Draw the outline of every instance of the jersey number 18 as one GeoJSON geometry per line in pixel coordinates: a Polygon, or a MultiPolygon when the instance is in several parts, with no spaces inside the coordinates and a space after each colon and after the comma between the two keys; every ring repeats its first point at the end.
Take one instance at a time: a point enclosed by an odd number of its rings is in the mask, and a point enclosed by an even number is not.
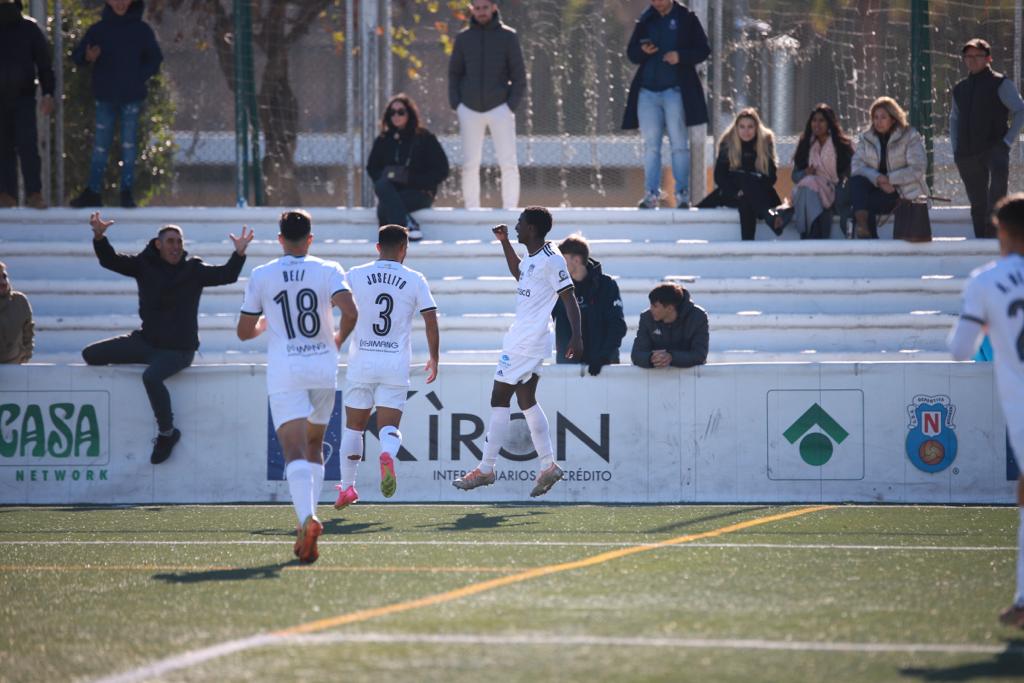
{"type": "Polygon", "coordinates": [[[315,290],[304,288],[297,292],[295,301],[298,312],[297,319],[293,322],[291,307],[286,290],[282,290],[272,299],[280,305],[283,319],[288,339],[294,339],[296,335],[296,322],[300,334],[307,338],[315,338],[319,333],[321,324],[318,312],[318,300],[315,290]]]}

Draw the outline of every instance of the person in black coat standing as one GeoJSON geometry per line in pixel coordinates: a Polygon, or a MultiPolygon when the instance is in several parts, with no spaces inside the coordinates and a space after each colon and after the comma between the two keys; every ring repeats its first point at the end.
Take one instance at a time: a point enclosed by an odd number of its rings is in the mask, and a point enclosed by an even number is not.
{"type": "Polygon", "coordinates": [[[365,168],[374,183],[375,193],[378,199],[377,213],[379,225],[398,224],[408,227],[410,241],[422,240],[422,231],[412,212],[432,206],[437,188],[449,175],[449,164],[446,154],[434,135],[421,125],[418,107],[410,97],[401,93],[392,97],[386,107],[380,126],[381,132],[374,142],[365,168]]]}
{"type": "Polygon", "coordinates": [[[646,368],[661,368],[672,367],[687,368],[706,363],[709,349],[709,325],[706,311],[692,303],[689,291],[674,283],[664,283],[655,287],[649,294],[650,308],[641,314],[630,357],[634,365],[646,368]]]}
{"type": "Polygon", "coordinates": [[[72,53],[72,58],[78,66],[92,65],[92,87],[95,100],[95,137],[87,187],[69,203],[75,208],[102,206],[102,183],[117,118],[121,120],[121,141],[122,161],[120,191],[120,205],[129,209],[136,206],[132,190],[137,152],[136,148],[138,123],[147,93],[147,81],[158,73],[163,57],[152,28],[142,19],[145,7],[143,0],[107,0],[100,21],[90,26],[72,53]]]}
{"type": "Polygon", "coordinates": [[[151,463],[159,464],[168,458],[182,433],[174,428],[170,397],[164,382],[169,377],[190,366],[199,346],[198,323],[198,305],[204,287],[230,284],[236,282],[244,264],[246,248],[253,238],[253,232],[244,226],[240,237],[230,234],[235,249],[225,266],[212,266],[184,251],[183,232],[179,226],[164,225],[143,251],[136,255],[116,253],[104,233],[115,221],[103,220],[97,211],[90,216],[94,250],[102,267],[135,279],[138,285],[140,329],[125,335],[96,342],[84,348],[81,355],[88,365],[124,364],[144,364],[148,366],[143,375],[143,382],[157,421],[158,433],[151,456],[151,463]]]}
{"type": "Polygon", "coordinates": [[[26,205],[41,209],[46,207],[41,191],[41,162],[38,150],[36,116],[36,82],[37,74],[43,96],[39,103],[40,112],[48,117],[54,109],[53,95],[55,82],[47,40],[35,21],[22,15],[21,1],[0,0],[0,208],[10,208],[17,205],[17,166],[19,158],[25,187],[26,205]]]}
{"type": "Polygon", "coordinates": [[[597,376],[605,365],[618,364],[621,342],[627,331],[619,287],[613,279],[603,273],[601,263],[590,257],[589,245],[582,235],[575,234],[563,239],[558,248],[565,258],[574,287],[581,314],[581,323],[584,351],[582,357],[566,358],[572,331],[567,314],[561,300],[557,301],[552,312],[555,323],[556,349],[556,363],[586,364],[590,375],[597,376]]]}
{"type": "Polygon", "coordinates": [[[627,47],[627,58],[638,67],[630,86],[622,126],[625,130],[640,129],[643,140],[645,192],[637,207],[644,209],[657,208],[661,195],[661,147],[665,131],[669,136],[675,185],[675,208],[689,208],[690,157],[688,127],[703,125],[709,120],[704,90],[695,67],[710,57],[711,49],[705,32],[697,15],[685,6],[673,0],[651,0],[651,5],[638,18],[627,47]]]}

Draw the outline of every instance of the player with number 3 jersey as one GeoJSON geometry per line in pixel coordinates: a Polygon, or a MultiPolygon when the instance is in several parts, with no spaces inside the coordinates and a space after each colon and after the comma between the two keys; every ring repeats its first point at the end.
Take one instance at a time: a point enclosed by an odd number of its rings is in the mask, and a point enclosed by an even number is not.
{"type": "MultiPolygon", "coordinates": [[[[950,349],[957,360],[967,360],[973,356],[987,330],[994,352],[994,371],[998,391],[1018,469],[1024,464],[1024,192],[1005,197],[994,207],[1001,258],[973,271],[965,289],[960,317],[949,338],[950,349]]],[[[1017,488],[1020,519],[1017,567],[1017,588],[1013,604],[1001,613],[1000,620],[1003,624],[1024,628],[1024,478],[1019,478],[1017,488]]]]}
{"type": "Polygon", "coordinates": [[[357,311],[341,265],[307,254],[313,238],[310,215],[304,211],[289,211],[281,215],[279,240],[285,255],[253,270],[246,287],[237,333],[243,341],[269,331],[267,379],[271,417],[284,455],[286,476],[299,524],[294,552],[301,562],[313,562],[318,558],[317,540],[323,528],[315,513],[324,478],[323,439],[335,402],[338,349],[356,323],[357,311]],[[339,308],[343,315],[338,333],[334,331],[333,307],[339,308]]]}
{"type": "Polygon", "coordinates": [[[340,510],[359,500],[355,485],[357,468],[363,453],[363,436],[372,411],[376,407],[377,436],[380,443],[380,491],[385,498],[393,496],[398,485],[393,463],[401,447],[400,423],[410,383],[411,343],[410,337],[413,320],[418,312],[423,317],[428,345],[427,383],[433,382],[437,373],[439,353],[439,334],[436,313],[437,308],[424,275],[403,265],[408,249],[408,229],[398,225],[386,225],[379,228],[377,248],[380,259],[351,269],[348,274],[348,282],[358,308],[362,311],[351,339],[343,396],[347,422],[341,440],[341,482],[335,508],[340,510]]]}

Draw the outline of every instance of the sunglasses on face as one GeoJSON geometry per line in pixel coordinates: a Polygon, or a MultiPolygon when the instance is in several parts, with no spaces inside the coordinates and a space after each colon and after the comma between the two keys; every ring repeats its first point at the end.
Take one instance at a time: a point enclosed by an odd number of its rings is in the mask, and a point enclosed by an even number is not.
{"type": "Polygon", "coordinates": [[[389,116],[404,116],[408,113],[406,109],[402,108],[400,109],[390,109],[388,113],[389,116]]]}

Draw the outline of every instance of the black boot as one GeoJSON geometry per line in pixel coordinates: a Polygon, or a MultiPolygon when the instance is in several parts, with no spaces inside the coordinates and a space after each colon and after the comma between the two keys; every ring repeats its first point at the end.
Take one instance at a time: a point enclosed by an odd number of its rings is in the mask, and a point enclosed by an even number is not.
{"type": "Polygon", "coordinates": [[[99,194],[86,187],[80,194],[69,202],[71,207],[75,208],[102,207],[102,198],[99,194]]]}
{"type": "Polygon", "coordinates": [[[131,189],[122,189],[120,195],[120,206],[123,208],[136,208],[136,206],[131,189]]]}
{"type": "Polygon", "coordinates": [[[170,435],[165,436],[159,434],[153,441],[154,444],[151,456],[151,464],[159,464],[168,459],[174,446],[181,439],[181,431],[175,428],[170,435]]]}

